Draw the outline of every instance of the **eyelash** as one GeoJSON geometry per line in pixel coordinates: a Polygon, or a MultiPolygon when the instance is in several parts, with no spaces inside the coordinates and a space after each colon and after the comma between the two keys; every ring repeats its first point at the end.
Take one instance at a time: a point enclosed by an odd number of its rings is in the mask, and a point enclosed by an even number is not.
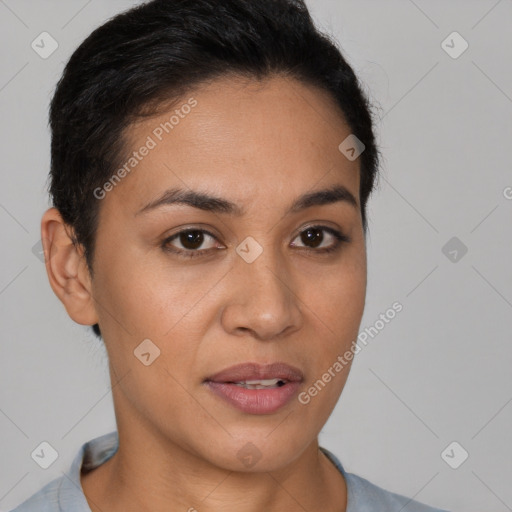
{"type": "MultiPolygon", "coordinates": [[[[171,242],[180,237],[181,234],[192,232],[199,232],[216,239],[216,236],[208,231],[203,229],[187,228],[163,240],[161,246],[163,250],[180,256],[188,259],[198,257],[205,256],[205,253],[217,250],[216,248],[197,250],[190,249],[186,250],[171,248],[170,243],[171,242]]],[[[300,247],[300,249],[312,253],[329,254],[338,251],[343,243],[348,243],[351,241],[349,237],[339,231],[329,227],[321,225],[313,225],[307,227],[298,234],[296,238],[306,231],[309,230],[317,230],[326,232],[332,235],[335,239],[334,244],[330,247],[318,249],[307,247],[300,247]]]]}

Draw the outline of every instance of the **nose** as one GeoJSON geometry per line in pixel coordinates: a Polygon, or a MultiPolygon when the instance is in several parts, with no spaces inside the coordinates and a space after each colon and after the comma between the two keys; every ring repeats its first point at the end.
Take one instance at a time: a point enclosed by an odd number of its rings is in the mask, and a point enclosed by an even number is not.
{"type": "Polygon", "coordinates": [[[242,258],[237,256],[232,270],[229,276],[230,282],[229,287],[232,291],[226,304],[223,309],[221,319],[225,331],[231,334],[241,336],[249,334],[259,340],[270,340],[279,338],[298,330],[302,326],[303,318],[300,300],[291,277],[291,273],[282,258],[270,249],[266,249],[254,262],[248,263],[242,258]]]}

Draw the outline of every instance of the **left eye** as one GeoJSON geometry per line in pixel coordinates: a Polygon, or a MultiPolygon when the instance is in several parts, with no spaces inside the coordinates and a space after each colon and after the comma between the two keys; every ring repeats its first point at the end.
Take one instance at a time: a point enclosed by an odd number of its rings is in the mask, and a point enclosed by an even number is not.
{"type": "Polygon", "coordinates": [[[304,247],[308,249],[318,250],[320,252],[327,252],[331,250],[335,250],[343,241],[347,242],[348,238],[337,230],[323,226],[311,226],[301,232],[294,240],[299,239],[305,245],[299,246],[296,243],[292,242],[292,246],[304,247]],[[325,237],[324,233],[327,233],[327,239],[332,241],[326,245],[322,246],[325,241],[325,237]]]}

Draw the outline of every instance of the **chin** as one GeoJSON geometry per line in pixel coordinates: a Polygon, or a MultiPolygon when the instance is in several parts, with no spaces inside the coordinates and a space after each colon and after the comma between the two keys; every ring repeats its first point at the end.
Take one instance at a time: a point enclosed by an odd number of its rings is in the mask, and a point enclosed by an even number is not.
{"type": "Polygon", "coordinates": [[[246,432],[242,435],[234,436],[226,443],[219,443],[217,453],[213,454],[212,462],[217,466],[230,471],[245,473],[260,473],[276,471],[285,468],[300,456],[314,439],[308,440],[303,438],[304,432],[288,433],[281,432],[280,435],[271,433],[274,426],[264,431],[260,430],[251,434],[246,432]]]}

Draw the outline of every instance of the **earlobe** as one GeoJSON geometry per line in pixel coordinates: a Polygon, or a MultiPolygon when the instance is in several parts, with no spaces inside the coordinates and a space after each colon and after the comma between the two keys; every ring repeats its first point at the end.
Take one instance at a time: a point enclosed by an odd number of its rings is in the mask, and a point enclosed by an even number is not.
{"type": "Polygon", "coordinates": [[[92,291],[91,279],[81,247],[73,243],[72,230],[63,220],[57,208],[50,208],[43,215],[41,222],[41,235],[44,251],[46,268],[50,284],[54,292],[64,305],[70,317],[76,322],[82,325],[93,325],[98,322],[92,291]]]}

